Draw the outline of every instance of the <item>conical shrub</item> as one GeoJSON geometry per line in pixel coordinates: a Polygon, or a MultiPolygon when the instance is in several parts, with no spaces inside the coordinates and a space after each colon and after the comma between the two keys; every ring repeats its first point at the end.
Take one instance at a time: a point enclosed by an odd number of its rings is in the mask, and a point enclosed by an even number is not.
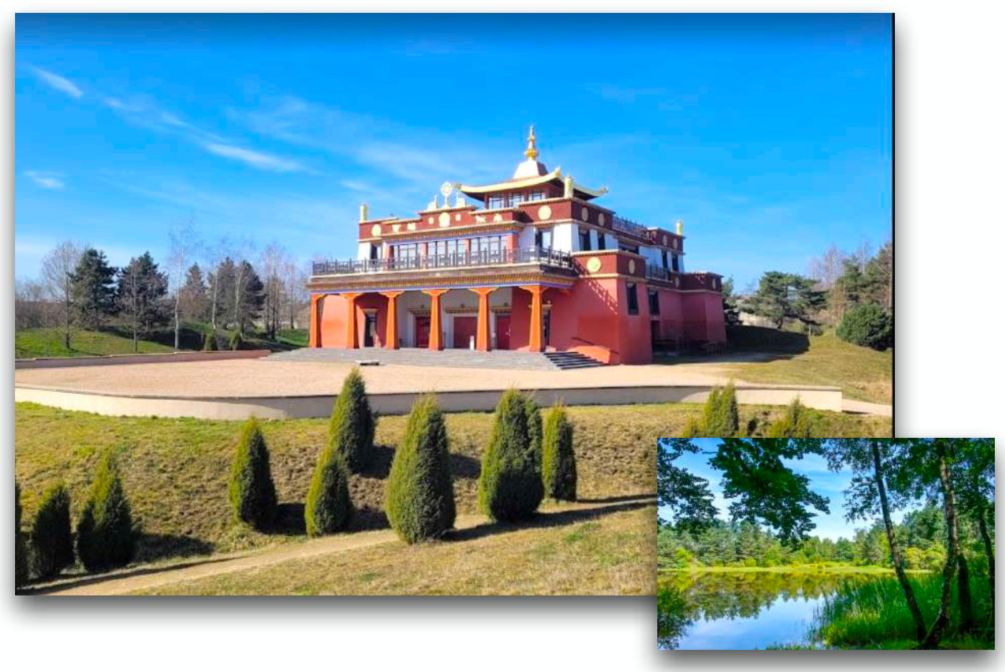
{"type": "Polygon", "coordinates": [[[577,477],[576,463],[573,444],[573,428],[568,419],[565,409],[560,405],[556,405],[549,412],[544,422],[542,446],[542,468],[545,497],[557,500],[576,501],[577,477]]]}
{"type": "Polygon", "coordinates": [[[25,542],[24,534],[21,528],[22,510],[20,499],[20,486],[16,481],[15,488],[15,588],[19,587],[25,584],[29,581],[29,567],[27,546],[25,542]]]}
{"type": "Polygon", "coordinates": [[[334,404],[329,427],[329,446],[342,455],[346,465],[352,473],[358,473],[367,467],[372,460],[375,422],[366,393],[365,384],[358,367],[354,367],[345,378],[342,388],[334,404]]]}
{"type": "Polygon", "coordinates": [[[217,339],[215,331],[210,331],[205,334],[203,344],[203,351],[217,351],[218,349],[217,339]]]}
{"type": "Polygon", "coordinates": [[[767,434],[768,438],[810,438],[813,434],[813,419],[808,409],[803,405],[797,396],[787,407],[784,416],[769,427],[767,434]]]}
{"type": "Polygon", "coordinates": [[[305,521],[307,534],[313,537],[337,532],[346,529],[351,521],[354,512],[349,490],[349,471],[341,454],[329,446],[322,450],[309,487],[305,508],[305,521]]]}
{"type": "Polygon", "coordinates": [[[414,543],[437,538],[454,526],[456,513],[448,447],[448,439],[443,415],[433,395],[424,395],[416,401],[409,416],[403,441],[395,453],[387,485],[385,510],[391,526],[405,542],[414,543]]]}
{"type": "Polygon", "coordinates": [[[542,481],[539,452],[535,446],[531,425],[534,420],[528,418],[528,405],[525,398],[515,390],[510,389],[502,395],[495,411],[495,420],[489,444],[483,456],[479,481],[479,504],[483,513],[493,519],[501,521],[518,521],[530,517],[537,509],[542,499],[544,490],[542,481]]]}
{"type": "Polygon", "coordinates": [[[713,389],[708,398],[705,405],[701,425],[706,437],[722,438],[735,437],[739,431],[739,415],[734,384],[731,380],[723,389],[713,389]]]}
{"type": "Polygon", "coordinates": [[[255,418],[249,418],[242,428],[235,456],[232,464],[229,488],[229,497],[235,517],[261,531],[275,519],[277,508],[277,498],[274,484],[271,475],[269,451],[258,422],[255,418]]]}
{"type": "Polygon", "coordinates": [[[525,410],[527,415],[528,431],[530,439],[530,448],[535,457],[540,469],[542,455],[543,426],[540,408],[534,399],[529,395],[524,395],[525,410]]]}
{"type": "Polygon", "coordinates": [[[33,520],[30,537],[31,543],[31,564],[34,575],[40,578],[49,578],[57,575],[66,567],[74,564],[74,554],[70,515],[70,495],[64,485],[60,484],[49,489],[45,494],[33,520]]]}
{"type": "Polygon", "coordinates": [[[85,568],[92,571],[125,565],[132,560],[135,550],[135,532],[129,503],[123,488],[114,457],[109,452],[102,459],[98,467],[89,497],[82,510],[77,526],[77,553],[85,568]]]}

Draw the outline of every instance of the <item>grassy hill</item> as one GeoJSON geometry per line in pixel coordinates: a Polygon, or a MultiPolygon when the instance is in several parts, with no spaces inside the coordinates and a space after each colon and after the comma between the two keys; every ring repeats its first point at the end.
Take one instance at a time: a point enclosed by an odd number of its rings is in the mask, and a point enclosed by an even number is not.
{"type": "MultiPolygon", "coordinates": [[[[19,330],[15,332],[15,358],[50,357],[75,357],[135,353],[130,331],[117,327],[110,327],[99,331],[73,329],[70,349],[65,348],[62,329],[45,328],[19,330]]],[[[245,334],[245,348],[278,351],[306,347],[308,335],[306,329],[280,330],[275,340],[266,339],[263,334],[245,334]]],[[[160,329],[138,342],[140,353],[174,352],[174,329],[160,329]]],[[[205,334],[210,330],[209,325],[200,323],[184,323],[180,333],[180,350],[201,350],[205,334]]],[[[218,328],[217,332],[222,344],[228,342],[233,331],[218,328]]]]}
{"type": "Polygon", "coordinates": [[[739,351],[772,353],[778,355],[768,360],[738,364],[730,367],[730,374],[748,382],[814,385],[828,385],[840,387],[847,398],[878,403],[892,404],[893,382],[893,350],[881,352],[842,341],[831,332],[818,336],[808,336],[769,329],[745,327],[745,334],[737,347],[739,351]]]}
{"type": "MultiPolygon", "coordinates": [[[[15,471],[21,486],[25,520],[30,520],[46,487],[62,479],[70,490],[76,516],[101,451],[118,446],[125,487],[143,529],[139,558],[146,561],[175,556],[226,551],[303,538],[303,502],[316,459],[326,439],[328,419],[263,421],[263,431],[270,447],[272,469],[284,517],[275,534],[264,535],[233,524],[227,498],[228,471],[240,428],[240,422],[184,419],[109,417],[21,403],[15,406],[15,471]]],[[[580,497],[598,499],[654,493],[656,441],[658,437],[680,435],[688,420],[701,412],[700,404],[659,404],[651,405],[568,408],[575,425],[580,497]]],[[[490,413],[450,413],[447,420],[458,513],[474,513],[481,455],[489,439],[493,417],[490,413]]],[[[384,484],[395,447],[404,436],[405,416],[380,417],[377,429],[377,460],[365,474],[352,477],[351,494],[359,510],[355,524],[360,529],[386,527],[383,511],[384,484]]],[[[850,436],[891,435],[890,418],[818,413],[818,430],[822,436],[850,436]]],[[[740,413],[744,423],[755,417],[764,428],[784,409],[743,406],[740,413]]]]}

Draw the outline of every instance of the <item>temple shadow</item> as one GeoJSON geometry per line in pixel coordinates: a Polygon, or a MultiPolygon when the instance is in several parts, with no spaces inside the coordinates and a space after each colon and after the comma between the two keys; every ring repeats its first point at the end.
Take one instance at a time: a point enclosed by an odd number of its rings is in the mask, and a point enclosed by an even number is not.
{"type": "Polygon", "coordinates": [[[363,506],[355,509],[349,529],[352,531],[363,531],[383,529],[387,529],[391,526],[386,515],[382,509],[368,506],[363,506]]]}
{"type": "Polygon", "coordinates": [[[172,558],[181,558],[198,555],[210,555],[215,549],[214,544],[198,538],[184,535],[139,533],[137,541],[137,550],[135,562],[149,562],[172,558]]]}
{"type": "Polygon", "coordinates": [[[275,534],[291,536],[299,536],[306,535],[305,506],[304,502],[286,502],[278,504],[276,517],[272,524],[262,531],[268,534],[275,534]]]}

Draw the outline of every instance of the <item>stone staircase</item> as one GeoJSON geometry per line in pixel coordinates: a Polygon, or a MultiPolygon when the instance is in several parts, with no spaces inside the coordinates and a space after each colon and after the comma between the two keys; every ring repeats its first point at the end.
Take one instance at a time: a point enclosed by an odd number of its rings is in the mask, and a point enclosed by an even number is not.
{"type": "Polygon", "coordinates": [[[568,351],[566,352],[557,352],[543,352],[545,358],[551,362],[557,368],[563,370],[589,368],[601,366],[606,366],[603,362],[577,352],[568,351]]]}

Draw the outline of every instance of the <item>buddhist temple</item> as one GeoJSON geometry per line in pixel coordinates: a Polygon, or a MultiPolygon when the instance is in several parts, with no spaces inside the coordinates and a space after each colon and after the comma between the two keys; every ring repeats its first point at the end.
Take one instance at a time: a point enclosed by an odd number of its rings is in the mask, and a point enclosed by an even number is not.
{"type": "Polygon", "coordinates": [[[615,211],[598,203],[608,190],[586,187],[558,168],[550,170],[540,161],[535,132],[531,126],[527,147],[511,178],[483,186],[446,182],[425,208],[414,217],[370,219],[366,205],[361,206],[358,227],[358,253],[356,259],[315,262],[308,286],[311,296],[310,346],[321,348],[410,348],[574,352],[606,364],[649,363],[655,350],[703,347],[725,342],[720,274],[686,271],[683,226],[679,219],[674,230],[645,226],[618,216],[615,211]]]}

